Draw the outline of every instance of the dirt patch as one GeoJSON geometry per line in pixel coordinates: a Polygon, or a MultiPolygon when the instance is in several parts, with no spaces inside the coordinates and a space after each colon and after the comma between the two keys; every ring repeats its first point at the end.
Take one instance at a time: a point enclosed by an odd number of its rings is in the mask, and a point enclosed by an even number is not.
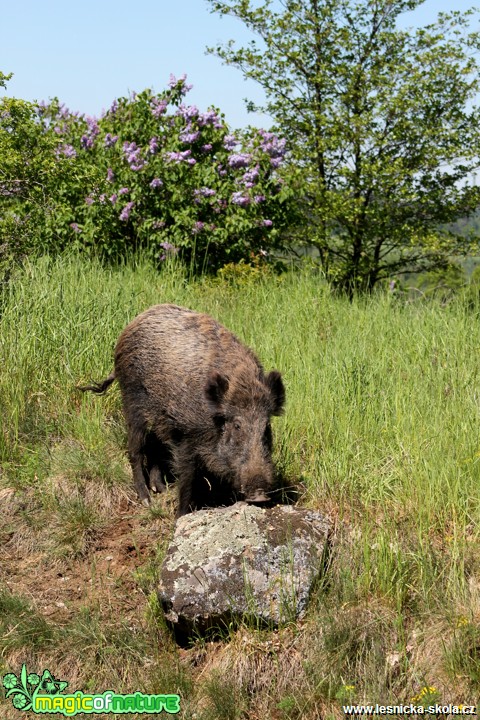
{"type": "MultiPolygon", "coordinates": [[[[167,507],[173,503],[170,498],[162,502],[165,506],[165,517],[157,517],[134,500],[124,498],[107,526],[99,531],[84,557],[56,557],[44,550],[25,553],[17,534],[22,532],[21,526],[9,532],[9,540],[3,546],[0,567],[0,585],[9,589],[13,594],[23,596],[33,604],[37,611],[54,623],[64,624],[76,614],[80,608],[93,605],[100,609],[100,613],[112,617],[116,615],[134,622],[143,616],[146,599],[135,578],[135,572],[158,554],[159,540],[169,540],[173,526],[173,511],[167,507]]],[[[162,499],[155,498],[153,503],[161,503],[162,499]]],[[[46,527],[42,534],[49,532],[46,527]]]]}

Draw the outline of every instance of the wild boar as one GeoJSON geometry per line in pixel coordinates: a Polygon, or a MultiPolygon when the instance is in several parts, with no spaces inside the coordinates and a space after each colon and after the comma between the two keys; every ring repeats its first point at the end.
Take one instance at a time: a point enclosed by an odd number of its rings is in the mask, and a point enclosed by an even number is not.
{"type": "Polygon", "coordinates": [[[128,435],[128,451],[136,490],[141,501],[149,503],[149,489],[161,492],[164,488],[162,476],[173,477],[178,485],[178,516],[206,505],[218,504],[214,500],[216,491],[221,499],[227,496],[252,502],[266,502],[273,483],[271,416],[282,414],[286,394],[281,375],[276,369],[266,374],[255,354],[232,333],[209,316],[171,304],[153,306],[135,318],[120,335],[115,351],[114,371],[103,382],[82,388],[102,394],[116,378],[120,386],[128,435]]]}

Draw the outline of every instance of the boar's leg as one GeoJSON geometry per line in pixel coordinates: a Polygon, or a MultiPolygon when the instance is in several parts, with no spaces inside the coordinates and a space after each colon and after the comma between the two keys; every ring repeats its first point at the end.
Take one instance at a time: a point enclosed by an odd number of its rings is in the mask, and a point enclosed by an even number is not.
{"type": "Polygon", "coordinates": [[[148,505],[150,501],[150,497],[144,470],[144,435],[127,423],[128,437],[128,455],[132,469],[134,485],[139,499],[142,504],[148,505]]]}
{"type": "Polygon", "coordinates": [[[146,482],[143,467],[143,458],[142,454],[133,454],[130,450],[129,454],[130,462],[132,467],[134,484],[139,499],[142,504],[147,505],[150,503],[150,494],[146,482]]]}
{"type": "Polygon", "coordinates": [[[165,478],[170,482],[169,471],[170,454],[166,445],[160,441],[154,433],[151,432],[146,435],[144,446],[144,452],[146,475],[148,479],[148,485],[153,492],[160,493],[164,492],[166,488],[165,478]]]}
{"type": "Polygon", "coordinates": [[[196,459],[188,441],[176,447],[173,454],[172,470],[178,484],[178,502],[177,517],[180,517],[190,512],[195,508],[192,505],[193,487],[196,471],[196,459]]]}
{"type": "Polygon", "coordinates": [[[187,477],[184,475],[179,478],[178,483],[179,488],[178,491],[178,502],[177,517],[180,517],[192,511],[193,507],[192,506],[193,482],[195,473],[193,468],[191,474],[187,477]]]}

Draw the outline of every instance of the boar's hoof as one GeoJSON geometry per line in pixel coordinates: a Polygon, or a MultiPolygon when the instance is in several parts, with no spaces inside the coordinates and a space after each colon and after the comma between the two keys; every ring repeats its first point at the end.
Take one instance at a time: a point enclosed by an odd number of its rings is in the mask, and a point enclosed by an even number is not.
{"type": "Polygon", "coordinates": [[[149,480],[150,488],[153,492],[158,493],[162,493],[166,490],[166,486],[162,479],[160,470],[157,465],[150,469],[149,480]]]}

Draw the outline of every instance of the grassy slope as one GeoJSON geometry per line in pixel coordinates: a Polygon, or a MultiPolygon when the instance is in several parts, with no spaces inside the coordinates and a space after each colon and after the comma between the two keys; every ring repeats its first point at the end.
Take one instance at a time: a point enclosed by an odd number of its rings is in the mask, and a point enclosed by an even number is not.
{"type": "Polygon", "coordinates": [[[479,540],[480,450],[478,434],[480,329],[477,315],[459,302],[443,308],[436,304],[402,304],[385,295],[351,304],[331,296],[315,276],[297,275],[231,283],[188,283],[177,272],[157,274],[146,265],[113,271],[72,257],[51,264],[46,259],[19,274],[4,297],[0,325],[0,544],[0,675],[26,661],[31,670],[49,669],[76,689],[160,692],[180,692],[185,718],[255,718],[340,717],[342,701],[408,703],[423,690],[422,700],[474,703],[480,695],[480,563],[479,540]],[[196,643],[191,650],[179,651],[172,644],[154,601],[159,559],[172,528],[174,493],[156,500],[149,511],[139,507],[131,490],[118,388],[101,398],[79,395],[74,385],[105,377],[112,367],[112,351],[119,332],[138,312],[157,302],[174,302],[211,313],[257,350],[266,368],[276,367],[283,372],[287,389],[287,414],[275,422],[277,463],[301,491],[301,503],[324,510],[336,524],[336,547],[327,588],[317,590],[307,621],[267,634],[246,628],[230,636],[228,643],[196,643]]]}

